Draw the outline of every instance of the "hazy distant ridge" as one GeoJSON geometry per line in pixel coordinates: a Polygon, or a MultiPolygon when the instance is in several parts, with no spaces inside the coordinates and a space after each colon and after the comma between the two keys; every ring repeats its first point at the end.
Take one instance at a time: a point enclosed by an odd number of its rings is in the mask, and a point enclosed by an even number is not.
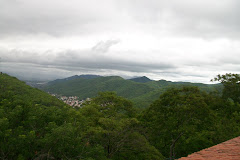
{"type": "Polygon", "coordinates": [[[138,77],[130,79],[129,80],[137,82],[144,83],[151,81],[152,81],[152,80],[145,76],[141,77],[138,77]]]}
{"type": "Polygon", "coordinates": [[[88,79],[92,79],[97,78],[102,76],[96,75],[75,75],[73,76],[61,79],[57,79],[53,81],[48,82],[50,83],[61,82],[65,81],[72,80],[80,78],[88,79]]]}
{"type": "Polygon", "coordinates": [[[120,96],[122,96],[131,100],[134,102],[135,106],[141,107],[145,107],[155,100],[165,91],[169,88],[175,87],[179,88],[183,86],[196,86],[205,91],[210,92],[215,90],[220,89],[219,85],[212,85],[199,83],[181,82],[174,82],[163,80],[155,81],[150,79],[146,77],[142,77],[126,80],[121,77],[117,76],[111,76],[105,77],[93,75],[82,75],[78,76],[73,76],[68,78],[52,81],[47,84],[48,85],[43,86],[43,90],[53,93],[69,96],[77,96],[83,99],[89,98],[96,96],[100,92],[108,91],[112,91],[116,92],[120,96]]]}

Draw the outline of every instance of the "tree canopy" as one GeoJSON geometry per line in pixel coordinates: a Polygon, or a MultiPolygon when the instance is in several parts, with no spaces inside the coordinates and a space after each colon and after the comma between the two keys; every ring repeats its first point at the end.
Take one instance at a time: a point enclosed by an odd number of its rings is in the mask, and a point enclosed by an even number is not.
{"type": "Polygon", "coordinates": [[[100,92],[97,96],[86,102],[82,108],[77,109],[67,105],[46,93],[37,89],[29,87],[24,83],[3,73],[0,77],[0,159],[53,159],[114,160],[143,160],[147,159],[152,160],[162,160],[167,158],[172,159],[184,156],[219,143],[240,135],[240,106],[238,97],[239,75],[232,74],[220,75],[214,80],[223,82],[224,89],[222,95],[204,92],[197,87],[189,86],[170,88],[165,92],[147,108],[141,111],[135,108],[132,102],[125,98],[119,96],[114,92],[100,92]]]}
{"type": "Polygon", "coordinates": [[[213,79],[210,81],[217,81],[221,82],[224,86],[222,97],[225,99],[230,98],[234,101],[240,103],[240,74],[225,73],[227,74],[223,75],[218,74],[220,75],[218,75],[213,79]]]}

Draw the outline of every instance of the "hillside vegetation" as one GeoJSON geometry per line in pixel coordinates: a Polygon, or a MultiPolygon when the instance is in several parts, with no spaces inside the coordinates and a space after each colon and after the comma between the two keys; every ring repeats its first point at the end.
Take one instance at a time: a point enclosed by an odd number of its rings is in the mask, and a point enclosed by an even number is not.
{"type": "Polygon", "coordinates": [[[0,76],[0,159],[14,159],[18,160],[33,159],[63,159],[106,160],[143,159],[163,160],[162,154],[154,147],[147,140],[139,131],[140,127],[139,122],[136,118],[136,113],[131,102],[121,97],[117,97],[114,93],[103,93],[91,101],[91,104],[87,104],[82,109],[78,110],[66,105],[62,102],[46,93],[37,89],[31,87],[13,77],[4,74],[0,76]]]}
{"type": "Polygon", "coordinates": [[[49,95],[45,93],[45,92],[38,89],[35,89],[25,84],[25,82],[21,81],[20,82],[17,78],[8,76],[7,74],[4,74],[0,76],[0,91],[1,89],[0,95],[1,99],[2,99],[7,103],[8,103],[7,100],[11,100],[11,104],[26,103],[30,105],[37,104],[41,104],[47,106],[62,106],[64,103],[56,98],[49,95]]]}
{"type": "MultiPolygon", "coordinates": [[[[15,159],[19,160],[32,159],[61,159],[66,160],[70,159],[93,160],[143,160],[147,159],[152,160],[173,160],[219,143],[240,135],[240,92],[239,88],[240,76],[236,74],[219,75],[213,80],[222,82],[223,89],[223,93],[208,93],[195,86],[176,85],[176,87],[168,89],[146,108],[139,112],[128,99],[118,96],[113,92],[101,92],[89,102],[86,102],[82,108],[74,109],[46,93],[34,88],[29,87],[25,83],[3,73],[0,77],[0,159],[15,159]]],[[[107,77],[108,81],[123,81],[118,77],[107,77]]],[[[135,84],[142,85],[140,82],[135,84]]],[[[170,83],[165,80],[164,83],[170,83]]]]}
{"type": "Polygon", "coordinates": [[[117,93],[117,95],[127,98],[132,101],[133,101],[134,105],[140,108],[144,108],[148,106],[155,100],[165,91],[170,88],[176,87],[189,86],[197,86],[201,90],[209,92],[214,92],[221,89],[221,85],[210,85],[198,83],[182,82],[173,82],[164,80],[154,81],[151,80],[146,77],[136,78],[130,80],[126,80],[120,77],[116,76],[110,76],[108,77],[97,77],[89,79],[83,77],[61,81],[59,80],[50,82],[42,88],[45,91],[62,95],[69,96],[77,96],[81,99],[91,98],[92,97],[97,96],[98,92],[113,91],[117,93]]]}

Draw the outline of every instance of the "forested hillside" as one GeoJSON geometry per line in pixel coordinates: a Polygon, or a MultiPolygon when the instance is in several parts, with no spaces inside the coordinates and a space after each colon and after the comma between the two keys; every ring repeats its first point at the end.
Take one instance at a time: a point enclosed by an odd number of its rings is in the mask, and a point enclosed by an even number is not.
{"type": "Polygon", "coordinates": [[[132,102],[122,97],[117,96],[114,92],[103,92],[88,102],[81,108],[75,109],[64,104],[55,98],[37,89],[29,87],[25,83],[3,73],[0,78],[0,159],[69,159],[123,160],[127,159],[132,160],[163,160],[168,159],[172,160],[214,145],[240,135],[240,92],[239,87],[240,76],[235,74],[218,75],[214,80],[221,82],[224,88],[222,93],[208,93],[195,86],[179,86],[168,89],[149,106],[140,112],[134,108],[132,102]]]}
{"type": "Polygon", "coordinates": [[[98,92],[113,91],[117,93],[117,95],[122,96],[132,101],[133,101],[134,105],[140,108],[144,108],[151,104],[155,100],[165,91],[170,88],[176,87],[189,86],[198,86],[201,90],[209,92],[216,92],[217,90],[221,90],[221,85],[217,84],[210,85],[206,84],[199,83],[181,82],[174,82],[163,80],[156,81],[152,81],[146,77],[137,78],[129,80],[126,80],[122,78],[117,76],[101,77],[97,77],[90,79],[78,76],[81,78],[77,78],[66,80],[67,79],[49,82],[46,86],[45,84],[42,89],[51,93],[56,93],[61,95],[70,96],[77,96],[81,99],[91,98],[92,97],[97,96],[98,92]]]}
{"type": "Polygon", "coordinates": [[[145,76],[141,77],[140,77],[129,79],[130,80],[136,82],[144,83],[152,81],[152,80],[145,76]]]}
{"type": "Polygon", "coordinates": [[[30,87],[16,79],[5,74],[0,76],[0,159],[16,159],[20,160],[31,159],[94,159],[99,160],[114,159],[118,160],[131,159],[151,159],[153,160],[158,159],[160,160],[164,158],[159,151],[149,143],[147,139],[140,132],[140,122],[136,117],[136,113],[131,102],[123,98],[117,96],[113,93],[103,93],[91,101],[91,104],[87,104],[82,109],[78,110],[64,104],[60,101],[44,92],[30,87]]]}

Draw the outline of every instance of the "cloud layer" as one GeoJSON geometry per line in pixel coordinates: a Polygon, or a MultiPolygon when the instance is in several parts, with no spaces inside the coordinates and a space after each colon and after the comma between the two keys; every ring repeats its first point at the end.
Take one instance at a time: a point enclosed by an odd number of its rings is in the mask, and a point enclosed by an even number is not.
{"type": "Polygon", "coordinates": [[[168,1],[158,0],[135,0],[131,1],[127,0],[103,0],[105,1],[91,0],[87,1],[81,0],[71,0],[71,2],[63,0],[40,1],[34,0],[0,0],[0,70],[19,77],[27,79],[34,79],[49,80],[73,75],[74,74],[87,74],[118,75],[126,77],[146,75],[153,79],[165,79],[177,81],[207,82],[217,74],[229,72],[239,73],[240,65],[238,56],[240,51],[240,22],[238,19],[240,2],[237,0],[204,0],[200,1],[184,0],[181,1],[177,0],[168,1]]]}

